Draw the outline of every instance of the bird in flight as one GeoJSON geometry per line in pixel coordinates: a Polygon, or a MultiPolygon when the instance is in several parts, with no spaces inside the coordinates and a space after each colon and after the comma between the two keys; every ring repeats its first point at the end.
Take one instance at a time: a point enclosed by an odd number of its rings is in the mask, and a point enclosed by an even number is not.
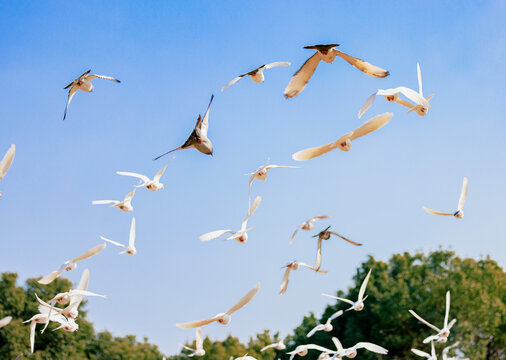
{"type": "Polygon", "coordinates": [[[386,125],[390,121],[393,116],[393,113],[383,113],[372,118],[356,129],[344,135],[336,141],[321,146],[305,149],[297,152],[292,155],[292,159],[299,161],[308,160],[323,155],[337,148],[344,151],[349,151],[353,141],[374,131],[386,125]]]}
{"type": "Polygon", "coordinates": [[[194,328],[203,326],[209,324],[213,322],[217,322],[223,325],[227,325],[231,320],[231,314],[235,312],[240,309],[248,303],[255,297],[258,292],[260,287],[260,283],[259,283],[253,288],[237,302],[237,303],[224,313],[218,313],[215,317],[203,320],[195,321],[184,323],[179,323],[175,325],[181,328],[194,328]]]}
{"type": "Polygon", "coordinates": [[[455,212],[451,213],[442,212],[426,208],[426,207],[422,206],[423,209],[427,212],[434,215],[448,216],[452,216],[455,218],[460,219],[464,217],[463,207],[464,207],[467,196],[468,190],[468,181],[467,177],[464,177],[460,196],[457,209],[455,212]]]}
{"type": "Polygon", "coordinates": [[[408,113],[414,111],[421,116],[425,116],[430,108],[429,100],[433,97],[434,93],[426,98],[423,96],[422,79],[421,72],[419,64],[417,64],[417,69],[419,89],[418,92],[409,88],[402,86],[391,89],[379,89],[368,98],[360,110],[358,115],[359,119],[373,104],[377,96],[383,95],[388,102],[396,102],[404,106],[409,108],[408,113]],[[415,103],[415,105],[399,97],[399,92],[415,103]]]}
{"type": "Polygon", "coordinates": [[[68,95],[68,99],[66,105],[63,120],[65,120],[68,108],[71,101],[77,90],[81,90],[87,92],[92,92],[94,88],[91,81],[96,78],[99,78],[114,81],[120,84],[119,80],[109,76],[100,75],[96,74],[90,74],[90,70],[88,70],[68,85],[63,88],[65,89],[70,88],[68,95]]]}
{"type": "Polygon", "coordinates": [[[128,246],[125,245],[120,243],[106,238],[102,236],[100,236],[101,239],[114,245],[117,246],[124,248],[125,250],[119,253],[122,254],[134,255],[136,254],[135,241],[135,236],[136,226],[135,217],[133,217],[131,223],[128,246]]]}
{"type": "Polygon", "coordinates": [[[359,292],[357,301],[353,301],[343,298],[330,295],[323,293],[322,295],[335,299],[345,302],[351,305],[351,307],[347,309],[346,310],[346,311],[351,310],[359,311],[363,310],[364,306],[364,303],[365,299],[369,296],[364,296],[367,285],[372,271],[372,269],[371,268],[362,283],[359,292]]]}
{"type": "MultiPolygon", "coordinates": [[[[118,175],[134,177],[138,178],[143,182],[136,186],[136,188],[140,187],[144,187],[151,191],[156,191],[164,189],[164,184],[160,182],[160,180],[165,171],[168,164],[161,169],[161,170],[157,172],[152,180],[144,175],[131,172],[127,172],[119,171],[117,173],[118,175]]],[[[175,157],[171,158],[174,159],[175,157]]]]}
{"type": "Polygon", "coordinates": [[[111,207],[116,207],[125,212],[131,212],[134,210],[132,205],[131,202],[135,193],[136,189],[135,187],[133,190],[126,195],[123,201],[113,200],[98,200],[92,201],[93,206],[94,205],[107,204],[112,204],[111,207]]]}
{"type": "Polygon", "coordinates": [[[203,339],[201,329],[202,328],[198,327],[196,329],[196,336],[195,345],[196,349],[194,349],[184,345],[182,347],[187,350],[193,352],[187,356],[191,357],[196,356],[196,357],[200,357],[205,355],[205,351],[203,347],[203,339]]]}
{"type": "Polygon", "coordinates": [[[285,293],[288,287],[289,279],[290,272],[293,270],[293,271],[298,270],[299,266],[303,266],[312,270],[319,273],[326,273],[328,272],[324,270],[320,270],[313,267],[302,262],[294,261],[283,267],[286,268],[286,269],[283,276],[279,294],[281,295],[285,293]]]}
{"type": "Polygon", "coordinates": [[[417,355],[421,357],[424,357],[429,360],[437,360],[437,356],[435,350],[434,344],[435,343],[431,342],[431,354],[428,353],[417,349],[411,349],[412,352],[417,355]]]}
{"type": "Polygon", "coordinates": [[[369,75],[378,78],[383,78],[389,75],[389,72],[358,58],[353,57],[336,49],[339,44],[323,44],[321,45],[306,46],[303,48],[316,50],[316,53],[310,57],[292,77],[284,92],[285,98],[292,98],[299,94],[304,89],[319,63],[322,60],[327,63],[332,63],[335,59],[337,55],[356,68],[369,75]]]}
{"type": "Polygon", "coordinates": [[[264,82],[264,76],[263,72],[265,69],[269,69],[277,67],[283,67],[292,65],[290,62],[272,62],[274,63],[265,64],[251,71],[238,76],[231,81],[221,89],[222,92],[230,87],[235,84],[243,78],[247,76],[250,76],[252,80],[256,83],[260,83],[264,82]]]}
{"type": "Polygon", "coordinates": [[[170,153],[175,151],[182,150],[190,148],[195,148],[200,152],[207,155],[213,155],[213,148],[211,140],[207,136],[209,124],[209,115],[210,107],[214,97],[213,94],[208,106],[207,111],[202,119],[199,113],[196,124],[192,132],[189,137],[183,145],[175,149],[169,151],[153,159],[156,160],[170,153]]]}
{"type": "Polygon", "coordinates": [[[321,216],[317,216],[313,217],[299,225],[294,232],[290,240],[290,244],[292,243],[294,238],[296,234],[299,229],[307,231],[311,230],[315,227],[314,226],[313,222],[318,220],[330,218],[330,216],[324,215],[319,215],[321,216]]]}
{"type": "Polygon", "coordinates": [[[333,330],[333,327],[331,323],[332,321],[343,314],[344,312],[343,310],[339,310],[330,316],[324,324],[320,324],[313,328],[307,335],[308,338],[315,334],[318,331],[322,331],[329,332],[333,330]]]}
{"type": "Polygon", "coordinates": [[[347,238],[332,231],[329,231],[330,226],[328,226],[328,227],[316,235],[312,236],[314,237],[318,237],[317,254],[315,267],[317,272],[320,268],[322,259],[321,250],[322,252],[322,241],[330,239],[330,238],[332,234],[354,245],[358,246],[362,246],[362,244],[353,241],[347,238]]]}

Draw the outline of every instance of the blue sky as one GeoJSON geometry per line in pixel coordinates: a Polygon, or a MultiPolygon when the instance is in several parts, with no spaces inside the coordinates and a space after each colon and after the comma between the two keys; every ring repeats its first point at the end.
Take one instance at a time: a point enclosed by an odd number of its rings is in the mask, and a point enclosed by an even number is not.
{"type": "Polygon", "coordinates": [[[449,248],[462,256],[479,257],[489,254],[503,266],[506,262],[506,234],[503,205],[506,201],[505,123],[506,1],[426,1],[420,2],[334,1],[178,2],[86,1],[0,1],[0,119],[0,155],[13,143],[18,147],[14,164],[0,184],[0,228],[2,232],[0,271],[19,272],[20,281],[49,273],[62,262],[101,242],[99,235],[126,242],[132,214],[101,206],[91,206],[91,200],[124,197],[136,180],[114,174],[118,170],[139,172],[152,177],[169,159],[153,162],[151,158],[184,143],[199,113],[203,114],[212,93],[216,94],[210,115],[210,137],[214,145],[214,158],[189,150],[178,152],[164,175],[165,190],[155,193],[139,189],[133,201],[137,223],[137,256],[118,256],[118,249],[110,245],[102,254],[78,265],[78,270],[64,275],[77,282],[84,268],[91,271],[90,291],[108,294],[108,300],[92,299],[88,302],[89,317],[98,330],[108,329],[116,335],[132,334],[146,336],[168,354],[178,352],[178,344],[193,338],[193,331],[176,328],[175,323],[204,318],[225,310],[260,280],[261,293],[225,327],[214,324],[203,329],[204,334],[219,340],[230,332],[244,340],[267,327],[286,336],[310,310],[319,316],[328,300],[319,294],[350,286],[356,267],[370,255],[385,261],[395,252],[449,248]],[[292,74],[312,53],[304,45],[339,42],[341,50],[391,71],[387,79],[370,78],[338,58],[333,64],[321,64],[305,90],[294,99],[285,100],[282,93],[292,74]],[[361,249],[336,240],[323,244],[323,268],[329,271],[325,276],[303,271],[293,272],[287,294],[278,297],[283,265],[292,260],[314,263],[315,244],[308,233],[300,233],[291,247],[288,242],[292,232],[301,221],[318,214],[332,215],[331,221],[318,224],[315,231],[330,223],[335,230],[365,245],[361,249]],[[298,169],[271,170],[266,181],[253,183],[253,194],[264,197],[250,224],[255,226],[246,245],[218,241],[200,243],[199,234],[222,228],[238,229],[247,209],[247,174],[269,158],[273,164],[302,166],[298,169]],[[425,94],[435,93],[428,115],[422,118],[380,98],[360,121],[356,114],[368,96],[377,89],[403,85],[417,89],[416,62],[421,64],[425,94]],[[375,115],[387,111],[395,112],[390,123],[377,132],[356,142],[349,153],[337,151],[299,164],[290,159],[292,152],[333,141],[375,115]],[[94,93],[76,93],[65,122],[62,118],[67,94],[63,87],[86,70],[119,78],[122,84],[96,79],[94,93]],[[291,61],[292,67],[268,70],[263,85],[245,79],[222,94],[220,88],[237,75],[272,61],[291,61]],[[456,206],[463,176],[469,177],[469,194],[463,221],[429,216],[420,206],[452,210],[456,206]]]}

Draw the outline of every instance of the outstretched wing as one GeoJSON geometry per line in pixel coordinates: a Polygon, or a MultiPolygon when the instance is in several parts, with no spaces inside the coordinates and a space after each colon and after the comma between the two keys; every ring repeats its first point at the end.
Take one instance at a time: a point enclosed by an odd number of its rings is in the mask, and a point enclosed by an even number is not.
{"type": "Polygon", "coordinates": [[[91,202],[93,205],[104,204],[118,204],[121,202],[117,200],[95,200],[91,202]]]}
{"type": "Polygon", "coordinates": [[[63,271],[63,269],[55,271],[54,271],[38,280],[38,283],[43,284],[41,285],[46,285],[50,283],[60,276],[63,271]]]}
{"type": "Polygon", "coordinates": [[[217,320],[219,318],[215,317],[212,317],[214,318],[211,318],[203,320],[195,321],[184,323],[179,323],[175,325],[178,326],[178,327],[187,329],[191,328],[195,328],[199,327],[204,326],[213,322],[217,320]]]}
{"type": "Polygon", "coordinates": [[[289,281],[289,277],[291,270],[288,266],[285,271],[283,276],[279,294],[281,295],[285,293],[287,289],[289,281]]]}
{"type": "Polygon", "coordinates": [[[372,270],[373,269],[370,269],[363,282],[360,288],[358,296],[358,301],[362,301],[363,299],[364,294],[370,277],[372,270]]]}
{"type": "Polygon", "coordinates": [[[221,89],[222,92],[235,84],[239,81],[244,77],[247,75],[245,74],[243,75],[241,75],[235,78],[226,85],[221,89]]]}
{"type": "Polygon", "coordinates": [[[70,261],[73,263],[75,263],[82,260],[87,259],[95,255],[96,255],[105,249],[106,245],[105,243],[98,245],[88,250],[84,253],[70,261]]]}
{"type": "Polygon", "coordinates": [[[464,177],[463,182],[462,188],[458,204],[458,210],[462,210],[465,204],[466,198],[467,198],[468,188],[468,181],[467,177],[464,177]]]}
{"type": "Polygon", "coordinates": [[[85,77],[89,80],[93,80],[95,78],[99,78],[114,81],[118,83],[120,83],[120,81],[118,79],[108,76],[101,75],[95,74],[85,77]]]}
{"type": "Polygon", "coordinates": [[[327,297],[331,298],[348,303],[349,304],[354,305],[354,302],[350,300],[343,298],[327,294],[323,293],[322,294],[322,295],[327,297]]]}
{"type": "Polygon", "coordinates": [[[168,164],[166,164],[161,170],[156,173],[154,177],[154,181],[159,181],[162,176],[164,173],[168,164]]]}
{"type": "Polygon", "coordinates": [[[316,52],[314,55],[309,58],[293,76],[285,89],[284,94],[286,98],[293,98],[303,90],[316,69],[321,58],[320,52],[316,52]]]}
{"type": "Polygon", "coordinates": [[[263,352],[268,349],[276,347],[277,343],[273,343],[275,344],[271,344],[266,346],[259,351],[263,352]]]}
{"type": "Polygon", "coordinates": [[[393,113],[383,113],[372,118],[353,131],[350,137],[352,141],[356,139],[366,135],[382,127],[388,123],[391,119],[393,117],[393,113]]]}
{"type": "Polygon", "coordinates": [[[320,156],[329,152],[337,148],[337,142],[333,142],[321,146],[309,148],[302,150],[297,152],[292,155],[292,159],[296,160],[297,161],[303,161],[311,159],[320,156]]]}
{"type": "Polygon", "coordinates": [[[418,62],[417,65],[417,74],[418,78],[419,94],[423,97],[422,79],[421,70],[418,62]]]}
{"type": "Polygon", "coordinates": [[[63,120],[67,119],[66,118],[66,114],[67,114],[68,107],[73,97],[77,91],[77,87],[71,87],[68,94],[68,98],[65,109],[64,114],[63,120]]]}
{"type": "Polygon", "coordinates": [[[149,182],[150,179],[146,176],[144,175],[131,172],[116,171],[118,172],[115,172],[119,175],[125,176],[134,177],[141,179],[144,183],[149,182]]]}
{"type": "Polygon", "coordinates": [[[434,330],[439,333],[440,331],[440,329],[435,326],[431,324],[427,321],[425,320],[417,314],[412,310],[410,309],[409,311],[411,315],[412,315],[418,320],[424,324],[428,326],[434,330]]]}
{"type": "Polygon", "coordinates": [[[331,231],[328,231],[331,233],[348,242],[354,245],[358,246],[362,246],[362,244],[355,242],[335,232],[331,231]]]}
{"type": "Polygon", "coordinates": [[[225,313],[229,315],[230,315],[244,306],[254,298],[258,292],[260,287],[260,283],[257,283],[253,289],[252,289],[245,295],[233,306],[225,313]]]}
{"type": "Polygon", "coordinates": [[[233,234],[235,233],[231,230],[216,230],[218,231],[214,231],[201,235],[200,237],[200,241],[204,241],[202,242],[213,240],[222,236],[227,233],[233,234]]]}
{"type": "Polygon", "coordinates": [[[386,354],[388,353],[388,350],[378,345],[372,343],[366,342],[360,342],[353,346],[354,350],[355,349],[365,348],[366,349],[373,352],[385,355],[386,354]]]}
{"type": "Polygon", "coordinates": [[[334,49],[330,50],[356,68],[369,75],[378,78],[383,78],[389,75],[388,71],[378,67],[358,58],[353,57],[334,48],[334,49]]]}
{"type": "Polygon", "coordinates": [[[453,216],[453,213],[447,213],[434,210],[426,208],[427,207],[423,206],[421,207],[427,212],[434,215],[451,216],[453,216]]]}
{"type": "Polygon", "coordinates": [[[412,352],[419,356],[423,357],[430,358],[430,354],[427,353],[423,351],[421,351],[417,349],[411,349],[412,352]]]}
{"type": "Polygon", "coordinates": [[[263,66],[267,69],[269,69],[277,67],[282,67],[289,66],[292,64],[289,62],[274,62],[265,65],[263,66]]]}
{"type": "Polygon", "coordinates": [[[208,130],[209,124],[209,115],[210,107],[212,103],[214,96],[215,95],[212,95],[207,109],[205,114],[203,118],[200,126],[200,130],[203,136],[207,137],[208,130]]]}
{"type": "Polygon", "coordinates": [[[3,179],[3,178],[10,167],[14,159],[15,155],[15,146],[16,145],[12,144],[1,161],[0,162],[0,180],[3,179]]]}
{"type": "Polygon", "coordinates": [[[358,118],[361,118],[364,113],[374,104],[375,99],[377,95],[377,92],[375,92],[366,100],[364,104],[360,110],[358,114],[358,118]]]}

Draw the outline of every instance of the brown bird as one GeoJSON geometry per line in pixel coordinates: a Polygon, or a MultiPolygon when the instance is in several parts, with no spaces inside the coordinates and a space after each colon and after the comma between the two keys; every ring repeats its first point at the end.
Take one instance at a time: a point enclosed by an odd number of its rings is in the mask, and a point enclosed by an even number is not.
{"type": "Polygon", "coordinates": [[[316,260],[315,271],[318,271],[320,269],[322,258],[321,254],[322,244],[322,240],[326,240],[330,239],[331,235],[331,234],[335,235],[344,240],[354,245],[358,246],[362,246],[362,244],[353,241],[347,238],[332,231],[329,231],[330,226],[328,226],[328,227],[316,235],[312,236],[314,237],[318,237],[317,253],[316,260]]]}
{"type": "Polygon", "coordinates": [[[319,64],[320,60],[331,63],[335,60],[336,56],[340,57],[356,68],[371,76],[379,78],[383,78],[389,75],[388,71],[373,65],[363,60],[351,56],[334,48],[340,45],[338,44],[328,44],[324,45],[315,45],[303,47],[306,49],[313,49],[318,51],[306,61],[298,71],[294,74],[286,88],[284,94],[286,98],[292,98],[299,94],[303,90],[319,64]]]}

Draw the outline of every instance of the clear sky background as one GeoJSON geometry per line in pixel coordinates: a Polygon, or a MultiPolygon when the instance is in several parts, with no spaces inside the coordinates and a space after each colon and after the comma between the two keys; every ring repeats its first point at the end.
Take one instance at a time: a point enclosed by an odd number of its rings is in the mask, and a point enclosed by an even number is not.
{"type": "Polygon", "coordinates": [[[506,263],[505,181],[506,89],[506,1],[254,1],[178,1],[152,2],[114,1],[0,1],[0,157],[13,142],[18,148],[12,168],[1,182],[0,219],[1,238],[0,271],[18,272],[21,281],[49,273],[65,261],[100,243],[99,234],[126,243],[132,214],[90,203],[97,199],[122,199],[137,181],[114,174],[118,170],[139,172],[152,177],[170,158],[152,162],[155,156],[183,144],[193,127],[198,113],[203,114],[213,92],[209,134],[215,149],[214,158],[190,149],[177,153],[162,179],[166,189],[155,193],[140,188],[133,201],[137,223],[137,256],[118,256],[120,249],[109,245],[102,254],[79,264],[77,270],[64,274],[76,283],[85,267],[91,269],[90,291],[107,294],[107,300],[90,299],[88,316],[98,330],[108,329],[115,335],[133,334],[150,339],[168,354],[179,352],[178,344],[193,338],[194,331],[176,328],[175,323],[201,319],[226,310],[259,281],[263,284],[257,298],[235,315],[227,328],[215,323],[202,330],[213,339],[223,339],[229,332],[244,340],[265,328],[287,335],[310,310],[320,315],[329,300],[319,294],[349,287],[357,266],[370,255],[383,261],[399,251],[454,249],[460,256],[477,258],[490,254],[503,267],[506,263]],[[292,75],[312,53],[305,45],[339,42],[341,50],[391,71],[386,79],[370,78],[339,58],[332,64],[321,63],[304,91],[294,99],[284,100],[283,91],[292,75]],[[201,244],[199,234],[222,228],[238,229],[247,209],[248,174],[269,158],[273,164],[302,166],[298,169],[271,170],[266,182],[254,182],[252,193],[264,197],[250,224],[255,226],[246,245],[218,240],[201,244]],[[380,98],[360,121],[356,116],[365,99],[377,89],[403,85],[417,89],[416,62],[421,65],[425,95],[434,94],[428,115],[422,118],[380,98]],[[333,141],[375,115],[388,111],[396,114],[386,127],[354,143],[350,153],[336,151],[300,164],[291,160],[292,152],[333,141]],[[337,240],[324,243],[322,267],[330,272],[324,276],[303,270],[293,273],[287,294],[278,296],[283,264],[295,259],[314,264],[316,244],[310,236],[330,223],[335,230],[365,245],[359,248],[337,240]],[[94,93],[78,92],[71,103],[66,121],[61,121],[68,92],[62,88],[90,67],[92,72],[117,77],[122,84],[96,79],[94,93]],[[219,89],[236,76],[271,61],[291,61],[293,66],[265,71],[266,82],[258,85],[246,78],[222,94],[219,89]],[[469,178],[469,193],[463,220],[427,215],[420,206],[452,211],[457,206],[463,175],[469,178]],[[310,216],[331,214],[331,221],[318,223],[314,232],[300,232],[291,247],[288,241],[295,227],[310,216]]]}

